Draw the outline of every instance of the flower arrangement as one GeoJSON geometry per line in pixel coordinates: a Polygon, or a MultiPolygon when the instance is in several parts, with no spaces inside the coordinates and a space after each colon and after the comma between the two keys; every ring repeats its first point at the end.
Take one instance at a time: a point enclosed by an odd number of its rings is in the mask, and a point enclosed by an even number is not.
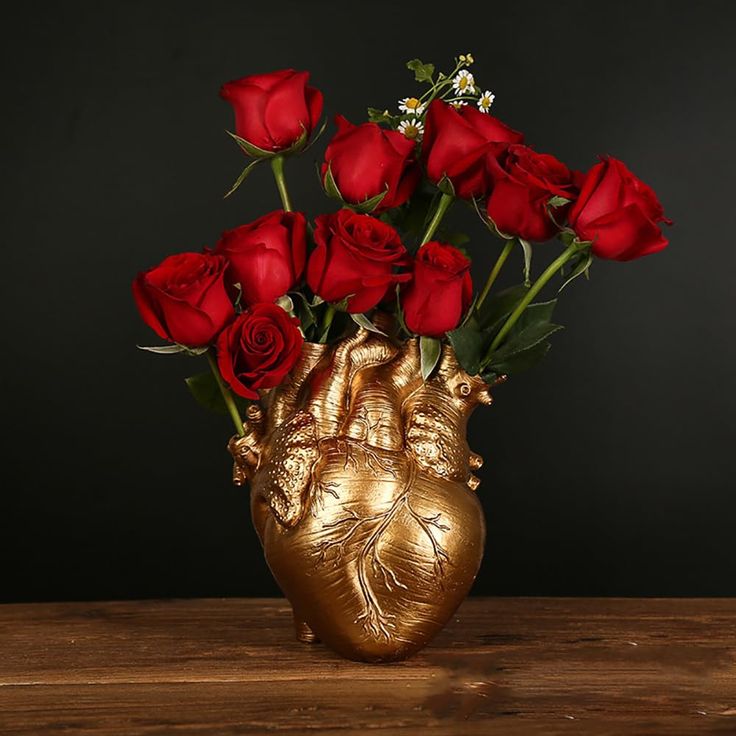
{"type": "Polygon", "coordinates": [[[468,54],[458,57],[449,75],[416,59],[406,64],[425,91],[400,100],[395,111],[368,108],[368,120],[355,125],[340,115],[318,172],[321,186],[337,205],[312,219],[293,208],[285,177],[285,163],[307,151],[324,129],[322,92],[308,85],[308,73],[286,70],[243,78],[223,86],[221,94],[235,109],[235,141],[248,161],[226,197],[237,190],[255,166],[270,163],[282,207],[222,234],[214,248],[174,255],[136,277],[132,290],[142,318],[167,344],[145,350],[207,357],[211,369],[186,379],[195,399],[210,408],[230,413],[236,432],[228,446],[234,460],[233,482],[250,485],[252,517],[270,568],[293,607],[298,636],[305,641],[320,639],[345,657],[369,661],[401,660],[424,646],[446,623],[471,587],[482,560],[485,526],[475,473],[483,461],[466,443],[467,418],[476,405],[491,403],[490,387],[540,361],[559,325],[551,321],[556,300],[535,301],[550,280],[562,275],[561,288],[588,271],[595,257],[624,261],[659,251],[668,244],[658,226],[667,220],[654,192],[617,159],[603,156],[585,175],[525,144],[523,136],[490,113],[496,96],[476,83],[468,54]],[[480,289],[472,282],[470,253],[443,220],[452,206],[462,206],[500,241],[497,259],[480,289]],[[516,286],[499,290],[496,281],[514,247],[524,251],[524,280],[516,286]],[[532,256],[554,237],[562,244],[552,261],[533,278],[532,256]]]}
{"type": "Polygon", "coordinates": [[[444,341],[451,344],[463,369],[489,383],[532,366],[548,352],[550,336],[561,327],[551,321],[555,300],[533,303],[550,279],[564,274],[563,286],[589,270],[594,257],[624,261],[659,251],[668,244],[658,225],[668,221],[654,192],[617,159],[606,155],[584,175],[524,143],[524,136],[491,114],[496,95],[479,86],[470,70],[473,56],[460,55],[449,75],[415,59],[406,65],[425,91],[399,101],[396,111],[368,108],[368,121],[356,124],[336,115],[337,132],[327,146],[319,175],[324,190],[341,208],[313,219],[292,208],[283,164],[305,153],[324,130],[322,92],[309,85],[309,73],[286,70],[245,77],[223,85],[220,95],[233,106],[236,132],[230,134],[249,161],[226,196],[235,193],[255,165],[269,162],[283,207],[222,234],[214,249],[176,254],[137,276],[132,289],[142,319],[169,345],[142,348],[164,354],[206,355],[212,372],[186,379],[196,399],[208,407],[229,410],[238,433],[243,434],[240,400],[258,401],[260,393],[287,381],[305,342],[329,343],[360,327],[377,332],[389,331],[396,341],[419,337],[423,378],[432,376],[444,341]],[[469,254],[442,229],[443,216],[454,203],[464,203],[500,241],[500,253],[483,286],[473,289],[469,254]],[[524,249],[525,281],[512,289],[494,291],[495,282],[513,248],[524,249]],[[562,252],[533,280],[530,262],[541,241],[559,239],[562,252]]]}

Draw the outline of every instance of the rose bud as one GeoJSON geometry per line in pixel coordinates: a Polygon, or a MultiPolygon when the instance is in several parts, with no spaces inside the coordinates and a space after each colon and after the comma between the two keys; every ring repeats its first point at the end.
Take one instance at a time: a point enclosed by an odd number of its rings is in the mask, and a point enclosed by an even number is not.
{"type": "Polygon", "coordinates": [[[212,343],[217,335],[234,316],[234,308],[225,285],[226,258],[210,253],[183,253],[167,257],[160,265],[138,275],[133,283],[133,293],[136,304],[143,319],[161,338],[190,347],[201,347],[212,343]]]}
{"type": "Polygon", "coordinates": [[[300,142],[304,143],[316,126],[322,113],[323,97],[320,91],[307,85],[309,73],[288,69],[264,74],[247,76],[224,84],[220,91],[220,96],[232,105],[235,115],[235,127],[237,135],[248,143],[264,152],[273,153],[288,150],[300,142]]]}
{"type": "Polygon", "coordinates": [[[222,376],[234,392],[246,398],[259,399],[257,390],[275,387],[281,383],[300,357],[303,341],[298,319],[289,316],[281,307],[271,303],[258,303],[250,306],[241,314],[221,333],[216,345],[218,366],[222,376]]]}
{"type": "Polygon", "coordinates": [[[214,251],[228,258],[229,266],[226,274],[229,285],[240,284],[243,303],[271,302],[283,295],[297,284],[302,275],[306,259],[306,219],[302,213],[277,210],[249,223],[224,232],[214,251]]]}
{"type": "Polygon", "coordinates": [[[436,99],[429,107],[426,117],[422,152],[428,178],[437,185],[446,176],[452,183],[456,196],[466,199],[486,195],[492,186],[492,171],[497,161],[506,151],[509,144],[523,142],[523,134],[512,129],[494,117],[468,105],[456,110],[452,105],[436,99]]]}
{"type": "Polygon", "coordinates": [[[409,264],[408,255],[396,230],[389,225],[369,215],[355,213],[348,209],[342,209],[333,214],[322,215],[316,218],[314,237],[317,246],[310,256],[307,268],[307,283],[313,292],[328,302],[338,302],[348,297],[347,311],[353,313],[365,312],[379,303],[393,284],[409,279],[410,275],[393,273],[395,267],[409,264]]]}
{"type": "MultiPolygon", "coordinates": [[[[559,230],[548,209],[548,201],[556,195],[572,201],[578,193],[574,183],[575,175],[566,166],[551,155],[538,153],[523,145],[511,144],[501,166],[494,169],[494,185],[487,204],[488,215],[501,233],[533,241],[544,241],[553,237],[559,230]]],[[[564,220],[567,205],[552,209],[552,214],[557,222],[564,220]]]]}
{"type": "Polygon", "coordinates": [[[658,227],[659,222],[672,223],[664,215],[663,208],[653,190],[636,176],[620,161],[611,157],[605,157],[588,172],[582,185],[579,197],[570,210],[568,221],[580,240],[592,242],[592,250],[595,255],[602,258],[625,261],[660,251],[669,243],[658,227]]]}
{"type": "Polygon", "coordinates": [[[326,149],[322,172],[323,182],[328,186],[326,180],[328,169],[343,201],[359,205],[377,196],[384,195],[374,211],[379,212],[402,204],[410,198],[419,181],[420,171],[414,159],[415,143],[397,131],[385,130],[375,123],[352,124],[340,115],[335,118],[338,130],[326,149]]]}
{"type": "Polygon", "coordinates": [[[472,300],[472,283],[470,271],[470,260],[453,246],[435,241],[430,241],[419,248],[415,257],[412,281],[402,290],[401,303],[405,324],[411,332],[419,335],[439,338],[446,332],[455,329],[460,323],[472,300]]]}

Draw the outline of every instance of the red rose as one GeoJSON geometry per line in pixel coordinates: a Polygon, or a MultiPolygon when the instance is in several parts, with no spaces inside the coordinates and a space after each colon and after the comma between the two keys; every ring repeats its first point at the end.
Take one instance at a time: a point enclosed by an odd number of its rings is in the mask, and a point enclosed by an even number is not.
{"type": "Polygon", "coordinates": [[[428,178],[436,184],[445,176],[450,179],[458,197],[469,198],[486,195],[492,186],[491,170],[510,144],[523,142],[523,135],[507,126],[496,118],[467,105],[457,110],[442,100],[434,100],[427,111],[422,151],[428,178]]]}
{"type": "Polygon", "coordinates": [[[160,265],[138,275],[133,283],[133,295],[142,318],[161,338],[190,347],[200,347],[212,343],[217,335],[234,316],[234,308],[226,289],[224,278],[227,262],[223,256],[208,253],[184,253],[167,257],[160,265]]]}
{"type": "Polygon", "coordinates": [[[228,259],[227,279],[230,285],[240,283],[243,303],[271,302],[283,295],[297,284],[303,272],[306,258],[306,219],[302,213],[277,210],[250,223],[225,232],[214,250],[228,259]]]}
{"type": "Polygon", "coordinates": [[[217,342],[217,362],[222,376],[236,394],[251,399],[259,399],[257,389],[273,388],[281,383],[300,357],[303,340],[297,319],[289,316],[281,307],[271,303],[261,303],[252,305],[235,319],[221,334],[217,342]]]}
{"type": "Polygon", "coordinates": [[[336,185],[344,201],[353,204],[360,204],[373,197],[386,192],[376,210],[378,212],[401,205],[410,198],[420,178],[420,171],[414,159],[415,143],[397,131],[384,130],[375,123],[352,124],[339,114],[335,119],[338,131],[327,147],[322,172],[323,181],[329,167],[336,185]]]}
{"type": "Polygon", "coordinates": [[[472,283],[470,271],[470,260],[453,246],[435,241],[430,241],[419,248],[415,256],[413,278],[402,293],[401,304],[406,325],[412,332],[420,335],[439,338],[446,332],[454,329],[459,325],[472,300],[472,283]]]}
{"type": "Polygon", "coordinates": [[[237,135],[259,149],[270,152],[282,151],[291,147],[305,134],[309,136],[317,124],[322,113],[323,97],[320,91],[307,85],[309,73],[289,69],[258,75],[253,75],[223,84],[219,95],[231,104],[234,110],[237,135]]]}
{"type": "Polygon", "coordinates": [[[592,241],[592,251],[598,257],[622,261],[626,261],[662,250],[668,243],[657,225],[661,222],[672,224],[664,215],[663,208],[653,190],[636,176],[620,161],[611,157],[605,157],[586,174],[579,197],[570,210],[568,220],[580,240],[592,241]]]}
{"type": "Polygon", "coordinates": [[[407,264],[407,253],[396,230],[389,225],[369,215],[357,214],[348,209],[342,209],[333,214],[316,217],[314,237],[317,246],[310,257],[307,268],[307,282],[312,291],[328,302],[338,302],[349,296],[347,311],[355,313],[364,312],[375,306],[384,296],[391,285],[409,278],[409,274],[395,274],[394,267],[407,264]]]}
{"type": "MultiPolygon", "coordinates": [[[[514,144],[509,146],[507,155],[499,167],[494,170],[494,185],[487,204],[488,215],[502,233],[533,241],[544,241],[553,237],[559,229],[548,213],[547,204],[551,197],[558,196],[571,200],[575,198],[577,191],[574,182],[575,175],[562,163],[551,155],[538,153],[523,145],[514,144]]],[[[564,218],[566,207],[555,209],[555,219],[564,218]]]]}

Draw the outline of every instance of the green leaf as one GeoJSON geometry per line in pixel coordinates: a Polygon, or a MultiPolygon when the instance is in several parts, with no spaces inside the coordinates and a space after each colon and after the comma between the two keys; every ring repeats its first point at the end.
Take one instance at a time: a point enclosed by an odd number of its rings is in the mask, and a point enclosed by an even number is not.
{"type": "Polygon", "coordinates": [[[257,147],[235,134],[229,131],[226,131],[236,142],[245,153],[250,156],[261,159],[274,157],[279,152],[268,151],[257,147]]]}
{"type": "Polygon", "coordinates": [[[139,349],[157,354],[166,355],[177,354],[187,352],[187,348],[185,346],[177,344],[171,344],[173,345],[155,346],[145,346],[137,345],[138,349],[139,349]]]}
{"type": "Polygon", "coordinates": [[[368,107],[367,112],[369,122],[379,123],[377,124],[383,123],[395,126],[396,122],[400,116],[391,114],[388,110],[381,110],[376,108],[368,107]]]}
{"type": "Polygon", "coordinates": [[[285,294],[277,299],[275,303],[290,315],[295,316],[294,311],[294,305],[293,301],[289,295],[285,294]]]}
{"type": "Polygon", "coordinates": [[[426,381],[430,376],[434,370],[439,360],[441,353],[441,343],[439,339],[422,336],[420,339],[420,358],[422,378],[426,381]]]}
{"type": "Polygon", "coordinates": [[[449,243],[458,248],[464,245],[470,241],[470,237],[466,233],[453,231],[449,232],[441,229],[439,238],[441,241],[449,243]]]}
{"type": "Polygon", "coordinates": [[[225,199],[235,192],[250,173],[263,159],[257,158],[252,161],[245,167],[228,192],[224,196],[225,199]]]}
{"type": "MultiPolygon", "coordinates": [[[[533,366],[543,358],[550,347],[545,338],[561,328],[560,324],[556,325],[550,322],[557,300],[531,304],[523,311],[501,346],[493,353],[487,353],[481,363],[484,369],[484,378],[491,381],[491,374],[499,375],[517,373],[533,366]]],[[[495,334],[507,317],[502,317],[489,333],[495,334]]]]}
{"type": "Polygon", "coordinates": [[[448,333],[448,337],[460,364],[467,373],[472,376],[477,375],[481,369],[481,360],[487,349],[488,335],[480,327],[477,321],[471,317],[463,325],[448,333]]]}
{"type": "Polygon", "coordinates": [[[185,381],[192,395],[199,404],[205,408],[220,414],[227,414],[228,410],[218,386],[217,382],[211,371],[206,371],[186,378],[185,381]]]}
{"type": "Polygon", "coordinates": [[[491,382],[501,375],[512,375],[529,369],[533,367],[543,359],[549,351],[551,346],[550,343],[545,341],[535,346],[510,357],[505,360],[495,361],[489,366],[490,370],[482,375],[485,381],[491,382]]]}
{"type": "Polygon", "coordinates": [[[347,312],[348,305],[351,298],[355,296],[355,294],[349,294],[342,299],[338,302],[333,302],[332,306],[336,312],[347,312]]]}
{"type": "Polygon", "coordinates": [[[511,358],[542,343],[552,334],[563,327],[546,321],[530,325],[513,336],[508,338],[492,355],[487,355],[484,361],[484,367],[499,373],[497,369],[498,364],[506,362],[511,358]]]}
{"type": "Polygon", "coordinates": [[[589,249],[578,254],[573,266],[570,276],[566,279],[558,291],[559,294],[564,288],[574,280],[584,273],[587,279],[589,276],[589,268],[593,259],[592,254],[589,249]]]}
{"type": "Polygon", "coordinates": [[[521,238],[517,238],[523,250],[524,258],[524,271],[525,287],[531,287],[530,275],[532,256],[532,245],[526,240],[521,238]]]}
{"type": "Polygon", "coordinates": [[[528,292],[528,287],[525,285],[518,285],[503,290],[494,294],[488,296],[479,308],[477,312],[477,317],[480,325],[486,330],[504,317],[511,313],[528,292]]]}
{"type": "Polygon", "coordinates": [[[406,67],[410,70],[414,72],[416,81],[419,82],[430,82],[431,84],[435,69],[433,64],[424,64],[420,59],[414,59],[406,63],[406,67]]]}
{"type": "Polygon", "coordinates": [[[350,316],[357,325],[369,331],[385,336],[387,336],[385,332],[381,330],[363,313],[351,313],[350,316]]]}
{"type": "Polygon", "coordinates": [[[407,204],[402,207],[389,210],[384,214],[389,216],[389,221],[394,227],[412,235],[419,237],[423,234],[434,209],[435,199],[438,195],[436,191],[427,191],[420,187],[416,190],[407,204]]]}
{"type": "Polygon", "coordinates": [[[550,323],[554,309],[557,303],[557,298],[549,301],[530,304],[522,313],[509,334],[511,336],[519,333],[528,327],[537,324],[550,323]]]}
{"type": "Polygon", "coordinates": [[[399,330],[404,332],[411,336],[411,332],[406,325],[403,310],[401,303],[401,284],[396,284],[395,290],[396,304],[396,315],[399,326],[399,330]]]}
{"type": "Polygon", "coordinates": [[[304,294],[300,292],[291,292],[298,298],[294,304],[294,310],[300,322],[300,327],[304,333],[317,322],[312,307],[304,294]]]}
{"type": "Polygon", "coordinates": [[[343,199],[334,179],[331,169],[331,164],[328,165],[324,178],[323,184],[325,192],[329,197],[343,201],[343,199]]]}

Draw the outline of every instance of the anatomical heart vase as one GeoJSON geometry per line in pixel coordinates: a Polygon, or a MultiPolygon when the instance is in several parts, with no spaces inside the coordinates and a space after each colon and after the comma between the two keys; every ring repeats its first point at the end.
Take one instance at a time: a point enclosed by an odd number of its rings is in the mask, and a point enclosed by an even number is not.
{"type": "Polygon", "coordinates": [[[420,89],[391,109],[368,108],[366,121],[355,124],[338,115],[318,172],[327,211],[313,217],[294,208],[284,170],[306,155],[323,130],[323,93],[309,84],[309,73],[288,69],[247,76],[225,84],[220,92],[235,112],[234,144],[247,161],[225,198],[236,193],[255,166],[271,167],[281,207],[222,233],[214,246],[172,255],[134,277],[133,294],[141,318],[165,342],[142,350],[207,360],[208,370],[185,378],[189,389],[200,405],[229,416],[236,433],[229,443],[236,485],[249,491],[252,519],[271,571],[292,605],[299,640],[320,641],[346,658],[374,662],[400,660],[422,649],[444,627],[469,591],[481,565],[486,527],[477,492],[482,458],[467,446],[467,419],[477,404],[491,404],[491,388],[544,359],[560,326],[552,321],[557,292],[589,272],[596,257],[624,262],[662,250],[669,244],[659,225],[669,223],[654,191],[616,158],[604,156],[584,174],[525,144],[524,136],[490,113],[496,96],[475,81],[472,54],[462,54],[446,73],[416,59],[406,63],[420,89]],[[496,259],[477,285],[471,273],[474,252],[496,259]],[[475,221],[481,243],[472,242],[451,218],[463,213],[475,221]]]}
{"type": "Polygon", "coordinates": [[[477,403],[491,402],[486,383],[461,369],[450,346],[444,348],[435,375],[426,382],[421,378],[419,346],[415,339],[398,345],[379,335],[361,329],[333,346],[307,344],[289,382],[271,391],[266,412],[254,406],[248,413],[246,435],[229,443],[235,460],[235,483],[250,482],[253,519],[271,570],[294,608],[295,620],[303,633],[312,632],[337,652],[352,659],[387,660],[402,659],[424,646],[447,622],[469,590],[482,560],[485,530],[482,510],[474,491],[479,481],[471,472],[483,462],[469,448],[465,438],[467,418],[477,403]]]}

